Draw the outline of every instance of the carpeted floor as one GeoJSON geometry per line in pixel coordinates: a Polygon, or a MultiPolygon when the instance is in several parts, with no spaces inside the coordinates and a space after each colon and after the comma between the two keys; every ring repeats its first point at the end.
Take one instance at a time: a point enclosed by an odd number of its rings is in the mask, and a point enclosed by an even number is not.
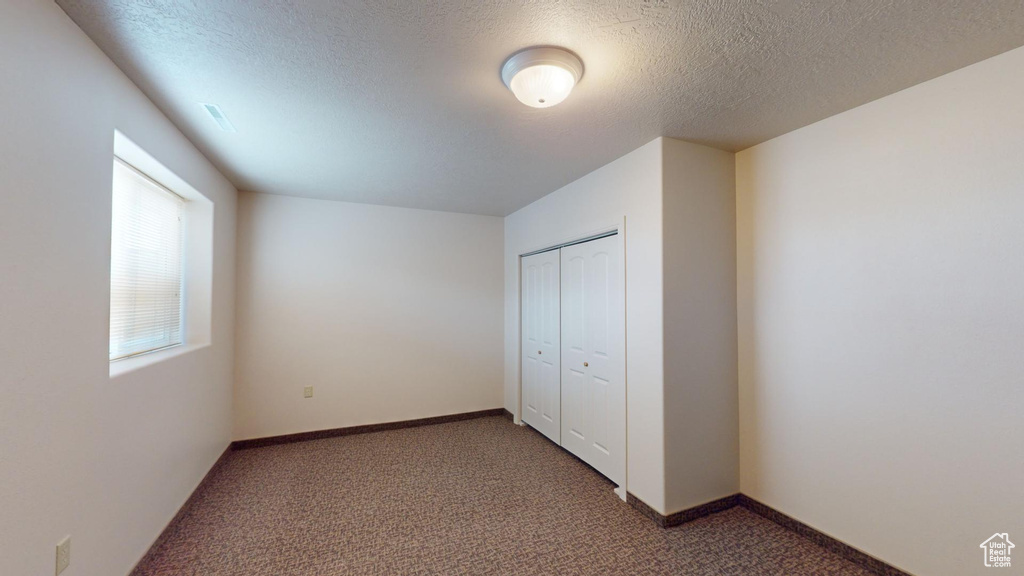
{"type": "Polygon", "coordinates": [[[499,416],[469,421],[235,451],[196,496],[193,503],[163,541],[136,569],[134,576],[332,576],[353,574],[634,575],[865,575],[869,573],[746,509],[736,508],[674,528],[662,529],[617,498],[607,480],[532,430],[520,427],[499,416]]]}

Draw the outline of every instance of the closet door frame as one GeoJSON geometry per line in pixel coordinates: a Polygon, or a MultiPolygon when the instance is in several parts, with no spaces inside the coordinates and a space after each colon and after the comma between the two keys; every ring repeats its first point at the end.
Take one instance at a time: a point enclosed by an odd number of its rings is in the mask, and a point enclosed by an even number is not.
{"type": "Polygon", "coordinates": [[[543,251],[560,248],[565,245],[582,242],[602,236],[614,234],[620,249],[619,271],[623,286],[623,322],[624,330],[622,355],[623,379],[626,391],[624,425],[626,429],[626,448],[623,453],[625,476],[622,485],[613,490],[623,501],[627,501],[628,473],[628,418],[629,392],[628,369],[628,326],[625,321],[628,314],[628,285],[626,273],[627,266],[626,247],[626,219],[624,215],[616,222],[584,229],[578,232],[535,245],[520,253],[517,259],[517,313],[519,321],[517,327],[517,385],[516,390],[517,394],[514,418],[514,422],[521,426],[525,426],[521,419],[523,411],[523,375],[522,364],[523,352],[522,343],[523,337],[522,314],[522,258],[543,251]]]}

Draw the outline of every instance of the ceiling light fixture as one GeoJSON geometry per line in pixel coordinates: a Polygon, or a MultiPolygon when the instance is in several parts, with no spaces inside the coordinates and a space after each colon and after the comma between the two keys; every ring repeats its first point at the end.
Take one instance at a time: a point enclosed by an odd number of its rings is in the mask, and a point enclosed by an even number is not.
{"type": "Polygon", "coordinates": [[[583,65],[579,58],[570,52],[561,48],[551,47],[534,47],[513,54],[502,67],[502,80],[521,103],[537,108],[545,108],[556,105],[566,99],[583,74],[583,65]]]}

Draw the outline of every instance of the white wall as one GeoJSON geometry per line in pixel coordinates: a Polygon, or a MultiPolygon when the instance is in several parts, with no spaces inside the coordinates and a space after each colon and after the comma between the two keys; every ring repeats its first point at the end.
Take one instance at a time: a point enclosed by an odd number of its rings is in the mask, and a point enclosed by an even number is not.
{"type": "Polygon", "coordinates": [[[518,416],[520,412],[520,376],[519,255],[527,252],[614,227],[625,217],[626,241],[627,438],[627,486],[629,491],[656,509],[664,511],[664,463],[662,329],[662,264],[661,171],[662,141],[657,139],[508,216],[505,220],[505,407],[518,416]]]}
{"type": "Polygon", "coordinates": [[[29,576],[53,574],[56,542],[72,535],[72,562],[64,576],[106,576],[126,574],[149,547],[230,441],[234,278],[235,190],[51,1],[8,0],[0,4],[0,107],[3,127],[0,138],[0,573],[29,576]],[[109,378],[108,337],[112,152],[117,128],[215,203],[212,345],[115,378],[109,378]]]}
{"type": "Polygon", "coordinates": [[[237,363],[234,438],[243,439],[458,413],[502,407],[502,250],[503,222],[501,218],[245,193],[239,201],[237,363]],[[314,398],[303,398],[303,386],[314,385],[314,398]]]}
{"type": "Polygon", "coordinates": [[[739,463],[737,373],[735,169],[733,153],[668,138],[663,139],[664,318],[665,513],[673,513],[739,492],[739,463]]]}
{"type": "Polygon", "coordinates": [[[916,574],[957,575],[985,573],[979,544],[997,531],[1024,537],[1024,187],[1024,54],[1023,47],[743,151],[737,157],[741,440],[741,491],[892,564],[916,574]]]}

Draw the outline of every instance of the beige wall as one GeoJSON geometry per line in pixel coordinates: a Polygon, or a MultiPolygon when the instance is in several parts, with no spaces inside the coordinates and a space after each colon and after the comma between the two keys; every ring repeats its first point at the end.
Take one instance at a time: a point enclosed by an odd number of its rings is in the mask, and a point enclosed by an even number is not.
{"type": "Polygon", "coordinates": [[[72,538],[72,562],[64,576],[125,575],[142,556],[230,441],[234,290],[235,190],[51,1],[8,0],[0,4],[0,109],[2,113],[0,136],[0,573],[21,576],[54,574],[56,543],[69,534],[72,538]],[[113,130],[119,130],[214,202],[212,344],[111,379],[108,360],[109,276],[113,130]]]}
{"type": "Polygon", "coordinates": [[[668,138],[663,140],[664,386],[665,467],[665,512],[672,513],[733,494],[739,491],[738,401],[737,392],[735,169],[733,153],[668,138]]]}
{"type": "Polygon", "coordinates": [[[663,376],[662,359],[661,164],[662,142],[657,139],[506,217],[505,222],[504,294],[505,314],[505,407],[518,415],[520,406],[520,368],[519,255],[534,250],[615,227],[625,219],[626,237],[627,445],[627,490],[659,510],[664,510],[663,376]]]}
{"type": "Polygon", "coordinates": [[[1024,289],[1024,51],[1023,47],[743,151],[737,158],[738,242],[742,491],[831,535],[914,574],[949,575],[983,574],[980,543],[997,531],[1024,534],[1024,289]]]}
{"type": "MultiPolygon", "coordinates": [[[[504,219],[246,194],[239,208],[238,324],[235,320],[235,190],[51,1],[11,0],[0,5],[0,109],[6,110],[0,140],[0,530],[0,566],[5,574],[50,574],[56,542],[70,533],[74,543],[70,576],[127,574],[231,440],[475,410],[504,405],[519,412],[518,254],[627,221],[628,490],[665,514],[728,493],[733,485],[729,355],[729,246],[729,199],[720,195],[727,154],[660,138],[504,219]],[[107,359],[111,153],[116,128],[215,203],[212,344],[111,379],[107,359]],[[233,339],[239,338],[232,433],[233,339]],[[312,384],[316,396],[303,400],[301,387],[312,384]]],[[[1024,419],[1024,256],[1024,47],[756,146],[736,156],[740,490],[890,563],[918,574],[983,574],[978,544],[997,530],[1024,535],[1024,419]]]]}
{"type": "Polygon", "coordinates": [[[240,194],[238,235],[237,374],[235,393],[235,439],[244,439],[381,422],[396,421],[502,407],[502,218],[256,194],[240,194]],[[314,385],[314,398],[303,398],[303,386],[314,385]]]}

